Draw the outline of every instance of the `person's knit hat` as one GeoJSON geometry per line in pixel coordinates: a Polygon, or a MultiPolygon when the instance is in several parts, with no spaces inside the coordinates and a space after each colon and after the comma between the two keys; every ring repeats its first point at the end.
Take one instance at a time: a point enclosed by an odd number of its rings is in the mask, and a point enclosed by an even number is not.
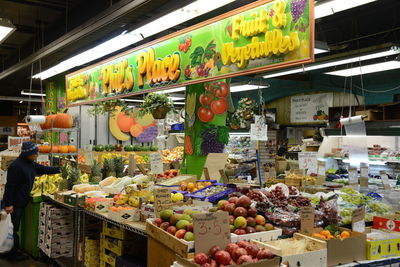
{"type": "Polygon", "coordinates": [[[26,157],[30,155],[37,154],[39,150],[38,149],[37,145],[29,141],[27,142],[23,142],[21,149],[21,156],[26,157]]]}

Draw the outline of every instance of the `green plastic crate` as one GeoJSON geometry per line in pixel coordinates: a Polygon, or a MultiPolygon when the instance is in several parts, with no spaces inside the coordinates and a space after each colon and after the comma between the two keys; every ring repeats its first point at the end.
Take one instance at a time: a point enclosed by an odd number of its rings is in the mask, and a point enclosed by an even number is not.
{"type": "Polygon", "coordinates": [[[40,203],[43,202],[41,196],[32,198],[25,209],[23,216],[21,220],[20,233],[20,238],[21,248],[29,254],[34,258],[38,258],[39,256],[38,240],[39,222],[40,203]]]}

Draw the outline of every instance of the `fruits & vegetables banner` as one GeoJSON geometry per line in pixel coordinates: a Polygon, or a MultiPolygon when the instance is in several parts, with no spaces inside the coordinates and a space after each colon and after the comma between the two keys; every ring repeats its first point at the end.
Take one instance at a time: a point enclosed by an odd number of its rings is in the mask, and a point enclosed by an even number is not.
{"type": "Polygon", "coordinates": [[[313,50],[314,44],[314,31],[313,0],[260,0],[204,22],[167,36],[145,45],[125,52],[110,59],[67,75],[66,80],[67,104],[74,105],[108,99],[116,98],[169,88],[210,81],[280,68],[312,62],[314,58],[313,50]]]}

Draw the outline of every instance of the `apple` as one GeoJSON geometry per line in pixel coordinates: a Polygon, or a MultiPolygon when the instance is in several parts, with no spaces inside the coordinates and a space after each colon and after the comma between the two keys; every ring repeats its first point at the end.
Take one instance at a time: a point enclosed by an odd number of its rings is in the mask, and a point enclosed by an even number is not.
{"type": "Polygon", "coordinates": [[[252,217],[256,217],[257,213],[257,209],[254,207],[250,207],[247,211],[248,216],[252,217]]]}
{"type": "Polygon", "coordinates": [[[214,245],[214,246],[210,248],[209,253],[209,254],[213,259],[215,254],[217,251],[223,250],[219,247],[221,246],[214,245]]]}
{"type": "Polygon", "coordinates": [[[249,197],[245,196],[241,196],[238,200],[236,204],[237,207],[249,208],[251,204],[251,199],[249,197]]]}
{"type": "Polygon", "coordinates": [[[242,235],[246,234],[246,230],[244,229],[235,229],[233,233],[237,235],[242,235]]]}
{"type": "Polygon", "coordinates": [[[160,227],[161,223],[162,223],[162,219],[160,218],[156,218],[153,222],[153,224],[157,226],[158,227],[160,227]]]}
{"type": "Polygon", "coordinates": [[[247,251],[243,248],[237,247],[239,248],[237,248],[233,251],[232,256],[233,260],[237,261],[241,256],[246,255],[247,255],[247,251]]]}
{"type": "Polygon", "coordinates": [[[237,197],[232,197],[228,199],[229,202],[235,204],[235,206],[239,198],[237,197]]]}
{"type": "Polygon", "coordinates": [[[256,226],[256,222],[255,218],[251,217],[247,217],[246,219],[248,227],[249,226],[254,227],[256,226]]]}
{"type": "Polygon", "coordinates": [[[226,204],[230,203],[226,200],[220,200],[220,202],[219,200],[217,204],[218,208],[218,209],[223,210],[225,209],[226,204]]]}
{"type": "Polygon", "coordinates": [[[234,226],[237,228],[245,228],[247,226],[247,222],[245,218],[241,216],[237,217],[234,221],[234,226]]]}
{"type": "Polygon", "coordinates": [[[258,257],[256,258],[260,260],[263,259],[272,259],[274,256],[272,252],[269,249],[265,248],[264,248],[259,250],[256,257],[258,257]]]}
{"type": "Polygon", "coordinates": [[[248,226],[247,226],[245,230],[247,231],[245,232],[249,234],[250,233],[255,233],[256,231],[254,227],[248,226]]]}
{"type": "Polygon", "coordinates": [[[185,229],[181,229],[179,230],[175,233],[175,237],[180,238],[178,239],[183,239],[186,233],[186,230],[185,229]]]}
{"type": "Polygon", "coordinates": [[[217,251],[214,256],[216,263],[220,265],[228,265],[231,261],[231,256],[227,251],[221,250],[219,251],[217,251]]]}
{"type": "Polygon", "coordinates": [[[235,243],[229,243],[225,248],[226,251],[232,255],[233,251],[238,248],[240,247],[235,243]]]}
{"type": "Polygon", "coordinates": [[[238,241],[237,245],[242,248],[245,248],[249,245],[251,244],[248,242],[249,241],[243,240],[239,242],[238,241]]]}
{"type": "Polygon", "coordinates": [[[266,223],[265,226],[264,225],[266,231],[269,231],[274,230],[274,226],[272,224],[268,223],[266,223]]]}
{"type": "Polygon", "coordinates": [[[254,218],[256,219],[256,224],[259,225],[265,225],[265,217],[262,216],[262,215],[258,215],[254,218]]]}
{"type": "Polygon", "coordinates": [[[197,264],[201,265],[207,263],[208,259],[208,256],[204,253],[197,253],[194,258],[194,262],[197,264]]]}
{"type": "Polygon", "coordinates": [[[253,244],[251,244],[245,248],[247,252],[247,254],[253,257],[254,258],[256,257],[260,249],[259,249],[257,245],[253,244]]]}
{"type": "Polygon", "coordinates": [[[171,235],[175,235],[175,234],[177,230],[175,226],[170,226],[167,228],[167,232],[171,234],[171,235]]]}
{"type": "Polygon", "coordinates": [[[233,215],[236,217],[242,216],[243,217],[247,217],[247,211],[245,208],[241,207],[238,207],[233,211],[233,215]]]}
{"type": "Polygon", "coordinates": [[[163,222],[162,224],[161,222],[160,228],[166,231],[167,229],[170,225],[170,223],[168,222],[163,222]]]}
{"type": "Polygon", "coordinates": [[[247,262],[253,262],[253,260],[251,256],[247,255],[245,255],[241,256],[237,261],[237,264],[240,265],[247,262]]]}
{"type": "Polygon", "coordinates": [[[226,204],[224,210],[226,211],[230,214],[232,214],[234,212],[235,208],[235,204],[231,203],[227,203],[229,204],[226,204]]]}
{"type": "Polygon", "coordinates": [[[188,232],[194,232],[193,229],[193,223],[191,223],[188,225],[187,226],[186,228],[188,232]]]}

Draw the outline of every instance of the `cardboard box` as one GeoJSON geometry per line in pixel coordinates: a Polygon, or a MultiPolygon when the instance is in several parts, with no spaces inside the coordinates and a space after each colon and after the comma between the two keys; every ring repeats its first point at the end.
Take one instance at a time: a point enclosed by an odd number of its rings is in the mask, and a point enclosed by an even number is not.
{"type": "Polygon", "coordinates": [[[129,232],[128,232],[125,230],[118,227],[107,222],[103,222],[103,229],[102,234],[103,234],[107,236],[122,240],[128,239],[129,232]]]}
{"type": "Polygon", "coordinates": [[[367,260],[374,260],[392,257],[400,257],[400,235],[396,234],[392,232],[386,232],[379,230],[371,229],[371,233],[367,233],[367,260]]]}
{"type": "Polygon", "coordinates": [[[102,234],[100,242],[101,246],[109,250],[119,256],[123,255],[125,253],[130,252],[134,252],[135,248],[136,248],[135,243],[134,241],[125,241],[108,237],[102,234]]]}
{"type": "MultiPolygon", "coordinates": [[[[258,261],[257,263],[251,263],[243,264],[240,266],[251,267],[279,267],[281,258],[279,257],[274,257],[273,259],[267,260],[268,259],[258,261]]],[[[194,260],[190,260],[177,256],[177,263],[183,266],[188,267],[198,267],[200,266],[196,264],[192,261],[194,260]]],[[[231,266],[233,265],[229,265],[227,266],[231,266]]],[[[311,267],[311,264],[310,266],[307,267],[311,267]]]]}
{"type": "MultiPolygon", "coordinates": [[[[352,262],[366,260],[366,252],[367,246],[365,233],[353,232],[346,228],[338,227],[342,231],[347,231],[351,234],[349,238],[342,239],[332,239],[325,241],[327,244],[327,256],[328,266],[332,266],[341,265],[352,262]]],[[[319,233],[323,228],[316,228],[314,232],[319,233]]],[[[310,238],[315,238],[314,236],[310,238]]],[[[317,238],[315,239],[322,240],[317,238]]]]}
{"type": "Polygon", "coordinates": [[[385,229],[391,231],[400,232],[400,214],[393,214],[395,215],[378,216],[374,216],[373,219],[373,228],[376,229],[385,229]]]}
{"type": "Polygon", "coordinates": [[[109,218],[118,222],[125,223],[137,221],[140,221],[140,210],[141,209],[133,208],[129,210],[121,209],[117,212],[110,209],[108,212],[108,216],[109,218]]]}
{"type": "Polygon", "coordinates": [[[110,252],[105,249],[101,249],[100,255],[101,253],[100,259],[106,263],[107,263],[112,266],[115,266],[117,254],[116,256],[114,253],[110,252]]]}
{"type": "Polygon", "coordinates": [[[147,266],[146,261],[145,259],[141,259],[137,257],[125,256],[118,256],[116,260],[116,267],[138,267],[147,266]]]}
{"type": "Polygon", "coordinates": [[[295,233],[293,238],[271,241],[264,242],[252,241],[261,247],[265,247],[271,250],[271,252],[278,256],[282,257],[282,262],[288,262],[289,266],[308,267],[315,266],[322,267],[327,266],[327,246],[326,242],[311,238],[305,235],[295,233]],[[310,251],[303,251],[300,253],[296,254],[296,251],[292,251],[288,254],[281,249],[290,245],[293,240],[303,240],[314,250],[310,251]]]}
{"type": "Polygon", "coordinates": [[[371,109],[367,109],[367,110],[360,111],[356,111],[356,116],[363,115],[367,116],[364,120],[366,121],[381,120],[383,119],[383,112],[378,110],[371,109]]]}
{"type": "Polygon", "coordinates": [[[237,243],[238,242],[244,240],[248,241],[255,240],[260,242],[264,242],[278,239],[278,237],[282,235],[282,229],[278,228],[273,229],[275,230],[259,232],[249,234],[241,235],[231,234],[231,242],[237,243]]]}

